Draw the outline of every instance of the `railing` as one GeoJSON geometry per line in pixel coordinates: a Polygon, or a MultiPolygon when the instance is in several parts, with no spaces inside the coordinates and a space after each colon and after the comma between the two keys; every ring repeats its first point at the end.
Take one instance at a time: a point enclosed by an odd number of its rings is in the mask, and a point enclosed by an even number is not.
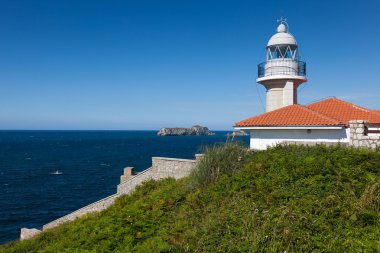
{"type": "Polygon", "coordinates": [[[269,61],[261,63],[258,66],[258,78],[264,77],[267,76],[279,75],[306,76],[306,62],[300,61],[288,61],[290,60],[273,61],[269,60],[269,61]]]}

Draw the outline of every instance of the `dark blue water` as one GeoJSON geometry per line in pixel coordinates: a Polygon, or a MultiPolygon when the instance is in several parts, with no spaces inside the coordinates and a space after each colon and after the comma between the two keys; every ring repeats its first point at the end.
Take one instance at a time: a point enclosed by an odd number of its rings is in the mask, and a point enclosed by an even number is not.
{"type": "MultiPolygon", "coordinates": [[[[116,192],[116,187],[125,166],[133,166],[138,172],[151,166],[151,156],[157,156],[181,158],[193,158],[195,153],[201,152],[203,146],[217,142],[226,141],[225,132],[219,132],[214,136],[156,137],[156,131],[0,131],[0,243],[18,239],[20,228],[25,227],[33,227],[38,228],[47,223],[79,208],[116,192]],[[59,175],[50,174],[58,170],[63,173],[59,175]]],[[[247,144],[249,139],[245,137],[238,137],[247,144]]]]}

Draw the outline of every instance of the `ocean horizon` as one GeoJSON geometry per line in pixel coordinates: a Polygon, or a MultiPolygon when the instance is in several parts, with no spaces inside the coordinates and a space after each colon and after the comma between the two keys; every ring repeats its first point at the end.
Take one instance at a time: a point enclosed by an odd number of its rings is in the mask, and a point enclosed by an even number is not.
{"type": "MultiPolygon", "coordinates": [[[[0,183],[1,187],[0,202],[0,244],[18,239],[21,227],[34,228],[40,228],[45,224],[102,198],[115,193],[124,167],[131,166],[138,172],[150,167],[152,156],[194,159],[195,153],[200,153],[205,146],[220,142],[225,142],[228,131],[212,131],[217,134],[210,136],[168,136],[162,137],[156,136],[157,130],[0,130],[0,183]]],[[[247,145],[250,137],[245,136],[234,137],[247,145]]]]}
{"type": "MultiPolygon", "coordinates": [[[[55,131],[59,132],[66,131],[70,132],[75,131],[79,131],[77,132],[84,131],[89,131],[87,132],[96,131],[100,131],[98,132],[107,131],[122,131],[141,132],[149,132],[153,131],[158,132],[160,129],[112,129],[0,129],[0,133],[1,131],[8,132],[27,131],[55,131]]],[[[211,132],[226,132],[226,133],[235,131],[237,130],[230,129],[232,130],[226,129],[210,129],[211,132]]],[[[187,127],[164,127],[167,128],[189,128],[187,127]]]]}

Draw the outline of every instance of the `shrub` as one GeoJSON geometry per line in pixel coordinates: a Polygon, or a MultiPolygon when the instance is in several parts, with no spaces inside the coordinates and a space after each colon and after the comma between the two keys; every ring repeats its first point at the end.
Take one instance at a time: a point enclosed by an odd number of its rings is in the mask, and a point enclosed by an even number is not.
{"type": "Polygon", "coordinates": [[[216,144],[206,147],[204,151],[204,156],[190,176],[193,187],[203,187],[207,186],[216,181],[223,175],[231,175],[240,169],[251,153],[246,147],[239,143],[235,142],[225,142],[227,143],[216,144]]]}

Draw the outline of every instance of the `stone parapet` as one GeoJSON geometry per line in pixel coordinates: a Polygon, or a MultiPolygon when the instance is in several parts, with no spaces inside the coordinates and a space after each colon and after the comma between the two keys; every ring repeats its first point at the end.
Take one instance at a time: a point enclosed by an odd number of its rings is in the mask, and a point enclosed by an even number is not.
{"type": "Polygon", "coordinates": [[[202,160],[204,156],[204,154],[195,154],[195,160],[198,161],[202,160]]]}
{"type": "Polygon", "coordinates": [[[129,193],[137,186],[145,181],[147,181],[154,178],[151,176],[155,173],[152,173],[152,167],[149,168],[138,174],[121,183],[117,186],[117,193],[120,195],[128,194],[129,193]]]}
{"type": "MultiPolygon", "coordinates": [[[[128,194],[132,191],[139,185],[148,180],[157,180],[170,177],[178,179],[188,176],[195,167],[198,161],[202,159],[203,155],[197,154],[195,160],[186,159],[155,157],[152,158],[152,167],[149,168],[139,173],[135,173],[133,167],[125,167],[123,171],[124,172],[120,179],[120,183],[117,187],[117,193],[100,200],[77,210],[51,222],[43,226],[43,230],[54,228],[64,223],[75,220],[77,218],[89,213],[99,212],[111,206],[120,195],[128,194]]],[[[23,240],[30,239],[43,231],[40,230],[23,228],[21,230],[20,239],[23,240]]]]}
{"type": "Polygon", "coordinates": [[[117,193],[121,195],[130,193],[134,188],[144,182],[152,179],[157,180],[170,177],[178,179],[188,176],[193,169],[201,158],[201,156],[196,160],[172,158],[156,157],[152,157],[152,167],[149,168],[140,173],[139,173],[128,178],[128,180],[121,182],[117,187],[117,193]]]}
{"type": "Polygon", "coordinates": [[[127,181],[131,178],[137,174],[134,172],[134,168],[132,167],[125,167],[124,169],[124,173],[120,178],[120,183],[126,182],[127,181]]]}
{"type": "Polygon", "coordinates": [[[44,230],[56,227],[64,223],[75,220],[77,218],[89,213],[92,213],[101,211],[107,208],[113,204],[118,196],[120,196],[118,194],[114,194],[84,207],[77,210],[71,213],[53,221],[43,226],[43,230],[44,230]]]}
{"type": "Polygon", "coordinates": [[[197,162],[196,160],[184,159],[169,158],[159,157],[153,157],[152,160],[152,166],[154,174],[153,177],[157,180],[162,178],[171,177],[172,177],[176,179],[182,178],[189,175],[190,171],[194,168],[197,162]]]}
{"type": "Polygon", "coordinates": [[[349,122],[350,132],[350,145],[356,147],[363,147],[367,148],[374,149],[380,148],[380,135],[376,135],[368,136],[368,121],[362,120],[352,120],[349,122]]]}
{"type": "Polygon", "coordinates": [[[27,240],[32,238],[36,236],[42,232],[41,230],[33,228],[31,229],[25,228],[21,228],[20,237],[21,242],[23,240],[27,240]]]}

